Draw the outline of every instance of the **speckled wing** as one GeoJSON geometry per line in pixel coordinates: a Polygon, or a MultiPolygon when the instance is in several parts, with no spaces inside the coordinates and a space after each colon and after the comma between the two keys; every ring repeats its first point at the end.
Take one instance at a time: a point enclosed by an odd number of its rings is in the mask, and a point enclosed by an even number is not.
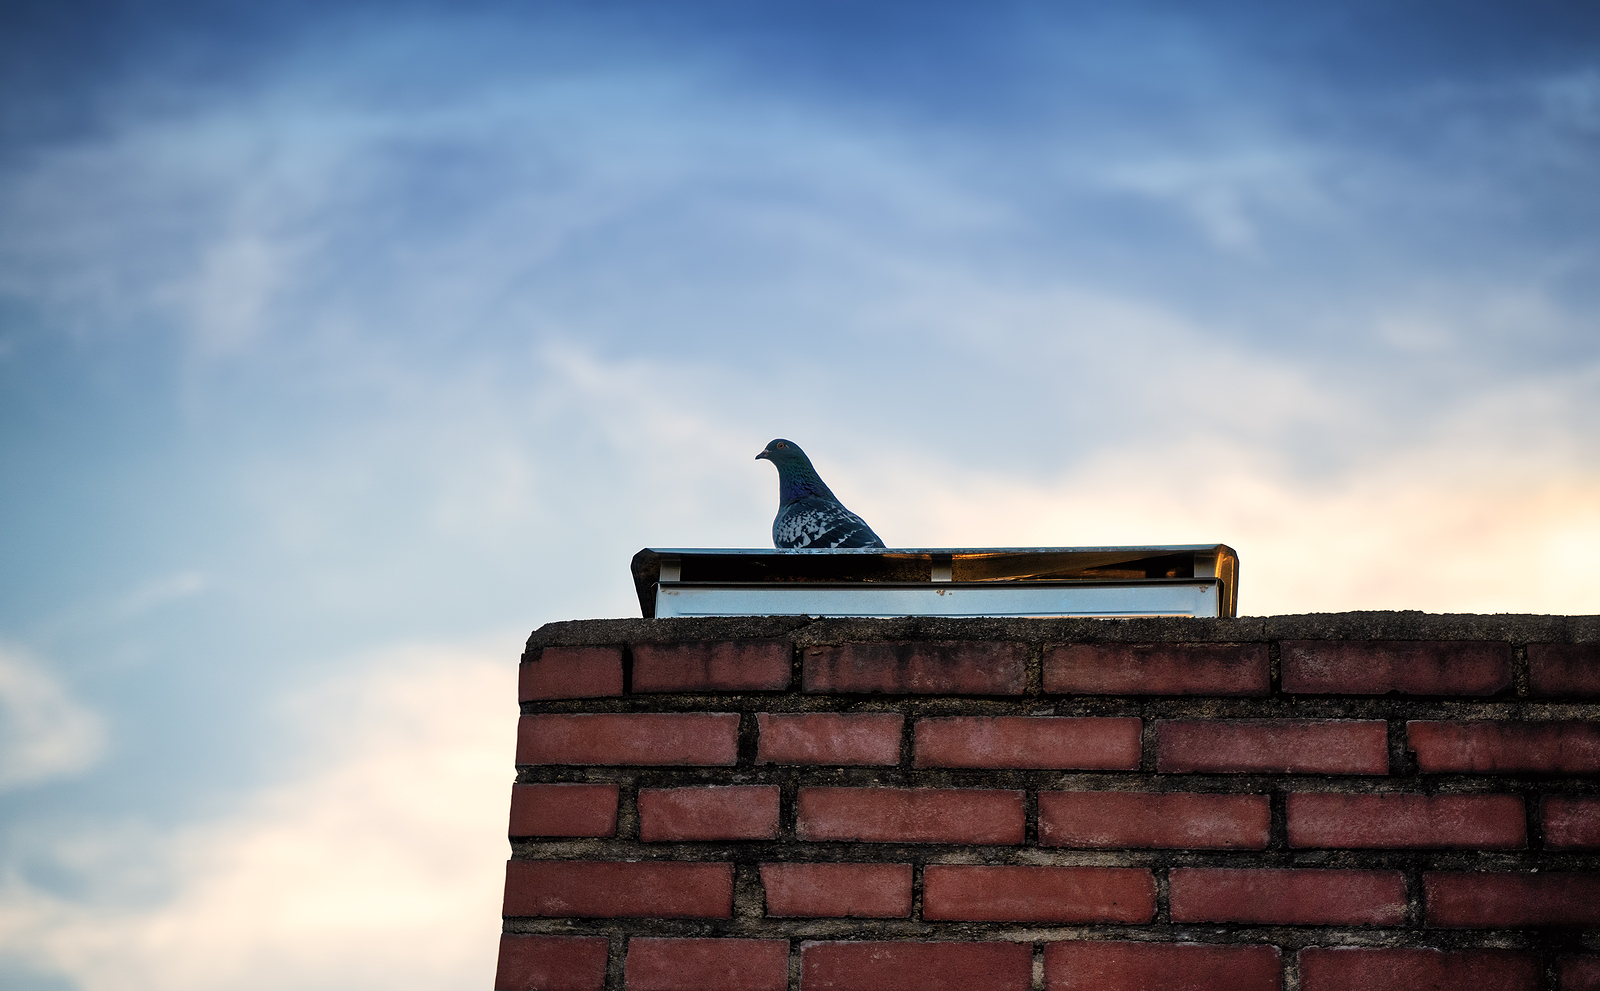
{"type": "Polygon", "coordinates": [[[790,504],[780,511],[773,524],[773,541],[777,548],[816,548],[885,547],[884,543],[864,521],[837,502],[810,496],[790,504]]]}

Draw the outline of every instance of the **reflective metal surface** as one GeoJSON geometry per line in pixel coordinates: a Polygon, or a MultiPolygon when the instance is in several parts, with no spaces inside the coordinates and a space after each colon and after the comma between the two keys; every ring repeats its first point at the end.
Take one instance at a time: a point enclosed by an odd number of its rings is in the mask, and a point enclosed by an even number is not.
{"type": "Polygon", "coordinates": [[[1230,547],[1219,544],[1080,548],[873,548],[834,550],[720,549],[643,549],[633,559],[632,570],[643,616],[807,615],[844,617],[939,616],[1234,616],[1237,608],[1238,556],[1230,547]]]}

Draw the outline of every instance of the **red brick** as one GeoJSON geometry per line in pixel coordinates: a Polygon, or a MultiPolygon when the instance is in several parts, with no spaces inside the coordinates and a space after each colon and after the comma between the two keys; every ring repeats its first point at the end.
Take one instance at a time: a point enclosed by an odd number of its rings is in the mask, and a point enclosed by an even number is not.
{"type": "Polygon", "coordinates": [[[855,643],[806,649],[803,661],[803,687],[806,692],[840,694],[867,693],[979,695],[1021,695],[1025,681],[1026,646],[1020,643],[979,641],[971,642],[919,642],[855,643]]]}
{"type": "Polygon", "coordinates": [[[1297,955],[1302,991],[1423,991],[1427,989],[1448,989],[1452,991],[1538,991],[1542,984],[1538,958],[1528,954],[1499,950],[1442,951],[1430,948],[1415,949],[1339,947],[1302,949],[1297,955]]]}
{"type": "Polygon", "coordinates": [[[1460,772],[1507,772],[1600,773],[1600,723],[1585,721],[1547,722],[1475,721],[1412,721],[1407,724],[1408,740],[1423,773],[1460,772]]]}
{"type": "Polygon", "coordinates": [[[517,764],[628,765],[733,765],[737,758],[738,713],[693,713],[683,714],[639,713],[635,714],[553,714],[523,716],[518,722],[517,764]]]}
{"type": "Polygon", "coordinates": [[[760,874],[766,894],[766,914],[770,917],[908,918],[912,907],[912,867],[908,864],[821,863],[817,864],[762,864],[760,874]]]}
{"type": "Polygon", "coordinates": [[[535,836],[568,837],[608,837],[615,836],[619,790],[616,784],[513,784],[510,814],[509,835],[514,837],[535,836]]]}
{"type": "Polygon", "coordinates": [[[1427,924],[1445,927],[1482,928],[1521,928],[1538,926],[1600,928],[1600,874],[1588,873],[1435,872],[1423,874],[1427,924]]]}
{"type": "Polygon", "coordinates": [[[1278,991],[1281,987],[1281,961],[1278,947],[1266,945],[1218,945],[1084,940],[1048,943],[1044,952],[1046,991],[1278,991]]]}
{"type": "Polygon", "coordinates": [[[1382,774],[1388,773],[1387,728],[1383,720],[1181,719],[1157,721],[1157,770],[1163,772],[1382,774]]]}
{"type": "Polygon", "coordinates": [[[789,688],[792,677],[792,647],[789,642],[776,640],[740,640],[665,644],[639,643],[632,645],[633,664],[632,687],[633,692],[721,691],[780,691],[789,688]]]}
{"type": "Polygon", "coordinates": [[[629,940],[625,968],[625,987],[630,991],[787,991],[790,942],[780,939],[667,938],[635,937],[629,940]]]}
{"type": "Polygon", "coordinates": [[[973,789],[809,787],[798,790],[797,838],[808,841],[849,840],[872,842],[997,844],[1016,844],[1024,841],[1024,808],[1022,791],[973,789]]]}
{"type": "Polygon", "coordinates": [[[1586,956],[1570,956],[1561,959],[1558,969],[1560,991],[1600,991],[1600,956],[1588,955],[1586,956]]]}
{"type": "Polygon", "coordinates": [[[1174,868],[1169,875],[1170,914],[1173,922],[1226,922],[1304,924],[1362,924],[1395,925],[1404,921],[1406,898],[1404,875],[1397,871],[1327,869],[1319,868],[1293,869],[1256,868],[1248,869],[1174,868]]]}
{"type": "Polygon", "coordinates": [[[1542,696],[1600,696],[1600,644],[1528,644],[1527,651],[1532,694],[1542,696]]]}
{"type": "Polygon", "coordinates": [[[732,865],[715,863],[525,861],[508,861],[503,915],[507,917],[578,917],[727,918],[731,916],[733,885],[732,865]]]}
{"type": "Polygon", "coordinates": [[[1492,695],[1511,688],[1511,645],[1501,642],[1462,641],[1284,641],[1281,646],[1282,688],[1286,693],[1380,695],[1394,692],[1407,695],[1492,695]]]}
{"type": "Polygon", "coordinates": [[[778,836],[779,787],[769,786],[688,787],[664,789],[641,789],[638,796],[641,841],[648,841],[773,839],[778,836]]]}
{"type": "Polygon", "coordinates": [[[928,865],[924,872],[922,917],[926,920],[1048,922],[1057,923],[1104,922],[1148,922],[1154,917],[1156,892],[1153,874],[1144,868],[1028,866],[928,865]]]}
{"type": "Polygon", "coordinates": [[[914,764],[919,767],[1085,769],[1137,770],[1140,762],[1140,718],[1004,716],[1000,717],[943,717],[918,720],[914,728],[914,764]]]}
{"type": "Polygon", "coordinates": [[[1030,991],[1032,984],[1032,948],[1030,944],[993,942],[902,942],[853,941],[802,943],[800,991],[1030,991]]]}
{"type": "Polygon", "coordinates": [[[759,730],[758,763],[838,765],[894,765],[899,763],[903,715],[891,713],[861,713],[857,714],[815,713],[782,714],[758,713],[759,730]]]}
{"type": "Polygon", "coordinates": [[[1268,650],[1266,644],[1077,644],[1045,646],[1043,657],[1043,683],[1045,692],[1085,694],[1260,696],[1270,694],[1268,650]]]}
{"type": "Polygon", "coordinates": [[[622,651],[620,647],[548,647],[543,649],[538,660],[519,665],[519,701],[591,697],[617,696],[623,694],[622,651]]]}
{"type": "Polygon", "coordinates": [[[1600,849],[1600,799],[1547,796],[1541,802],[1544,844],[1548,849],[1600,849]]]}
{"type": "Polygon", "coordinates": [[[1174,793],[1087,792],[1040,791],[1039,796],[1039,843],[1044,846],[1091,848],[1265,849],[1268,843],[1270,812],[1267,796],[1174,793]]]}
{"type": "Polygon", "coordinates": [[[607,965],[608,941],[606,937],[503,936],[500,941],[497,969],[493,987],[497,991],[603,991],[607,965]]]}
{"type": "Polygon", "coordinates": [[[1291,847],[1447,849],[1519,849],[1527,846],[1525,809],[1522,798],[1516,795],[1447,795],[1298,793],[1287,796],[1288,839],[1291,847]]]}

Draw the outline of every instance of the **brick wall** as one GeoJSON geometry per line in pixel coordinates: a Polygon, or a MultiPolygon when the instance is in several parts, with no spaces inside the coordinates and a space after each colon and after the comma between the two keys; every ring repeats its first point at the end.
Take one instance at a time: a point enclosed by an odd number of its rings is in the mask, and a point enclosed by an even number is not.
{"type": "Polygon", "coordinates": [[[1148,991],[1600,990],[1600,618],[1363,613],[1237,620],[624,620],[550,624],[532,635],[520,671],[521,705],[497,989],[676,991],[1148,991]]]}

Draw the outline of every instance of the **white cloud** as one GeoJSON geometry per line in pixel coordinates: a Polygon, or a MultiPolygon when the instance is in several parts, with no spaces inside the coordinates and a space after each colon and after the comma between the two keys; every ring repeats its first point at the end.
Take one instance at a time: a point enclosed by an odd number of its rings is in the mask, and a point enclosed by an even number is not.
{"type": "Polygon", "coordinates": [[[51,895],[13,875],[0,884],[0,946],[42,972],[64,974],[86,991],[272,991],[280,989],[482,989],[491,981],[497,937],[515,723],[515,636],[507,636],[490,651],[480,647],[404,647],[383,651],[296,701],[290,714],[300,733],[292,777],[263,789],[232,814],[166,835],[98,827],[86,837],[62,839],[63,857],[95,881],[94,896],[82,901],[51,895]],[[153,903],[117,896],[115,877],[128,865],[163,865],[172,894],[153,903]]]}
{"type": "Polygon", "coordinates": [[[99,716],[74,699],[38,661],[19,649],[0,646],[0,792],[82,771],[93,765],[104,750],[105,729],[99,716]]]}

